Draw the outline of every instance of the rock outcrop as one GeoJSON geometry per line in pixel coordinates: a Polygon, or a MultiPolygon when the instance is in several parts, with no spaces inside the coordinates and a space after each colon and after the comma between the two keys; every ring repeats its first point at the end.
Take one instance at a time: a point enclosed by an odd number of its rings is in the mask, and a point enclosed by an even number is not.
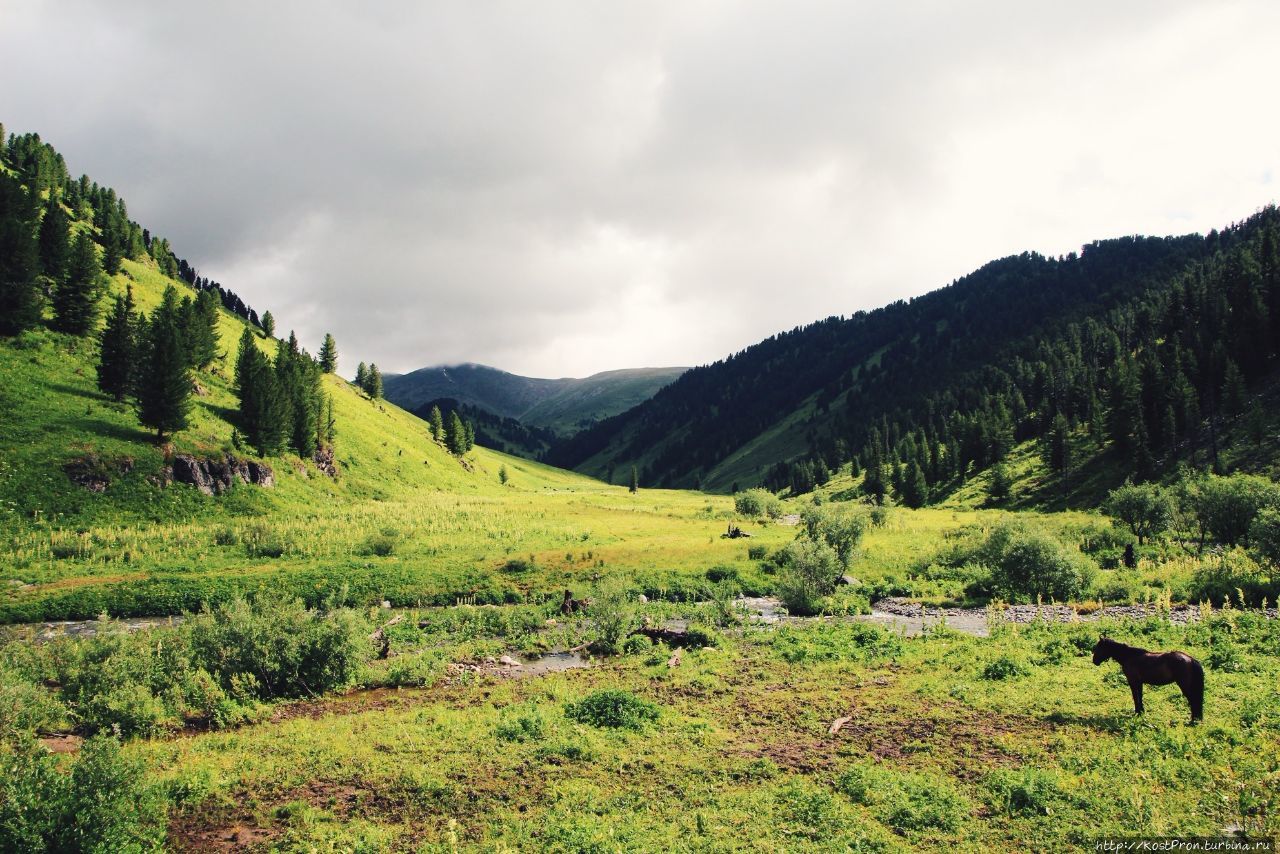
{"type": "Polygon", "coordinates": [[[321,446],[313,453],[313,461],[319,470],[333,479],[336,479],[338,475],[333,448],[326,446],[321,446]]]}
{"type": "Polygon", "coordinates": [[[270,466],[253,460],[244,460],[228,454],[221,458],[197,458],[191,455],[182,454],[176,456],[161,480],[182,483],[194,486],[206,495],[217,495],[231,488],[237,481],[271,488],[275,483],[274,472],[270,466]]]}
{"type": "Polygon", "coordinates": [[[130,457],[122,457],[115,460],[104,460],[96,454],[91,453],[64,465],[63,470],[72,481],[92,492],[103,493],[117,474],[126,474],[134,468],[134,460],[130,457]]]}

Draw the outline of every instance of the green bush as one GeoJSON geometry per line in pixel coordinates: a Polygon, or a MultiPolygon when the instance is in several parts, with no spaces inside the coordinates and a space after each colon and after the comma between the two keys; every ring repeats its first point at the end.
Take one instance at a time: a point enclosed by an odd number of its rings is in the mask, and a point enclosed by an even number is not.
{"type": "Polygon", "coordinates": [[[535,742],[545,739],[547,729],[546,720],[536,707],[524,707],[504,710],[495,729],[495,734],[498,739],[511,742],[535,742]]]}
{"type": "Polygon", "coordinates": [[[395,656],[388,664],[384,683],[389,687],[414,687],[418,688],[429,687],[435,684],[443,671],[446,656],[441,652],[433,649],[425,652],[395,656]]]}
{"type": "Polygon", "coordinates": [[[25,738],[0,748],[0,851],[118,852],[160,850],[165,838],[165,805],[161,790],[144,782],[145,766],[139,761],[122,756],[118,742],[112,737],[96,737],[85,742],[69,773],[59,771],[57,759],[32,738],[25,738]]]}
{"type": "Polygon", "coordinates": [[[300,599],[262,595],[251,600],[237,599],[189,618],[185,627],[190,641],[193,664],[210,672],[226,690],[245,683],[243,676],[250,675],[262,697],[294,697],[325,692],[351,683],[372,653],[367,627],[351,610],[308,611],[300,599]]]}
{"type": "Polygon", "coordinates": [[[792,663],[807,661],[853,661],[870,662],[898,657],[903,649],[903,642],[900,636],[882,627],[866,623],[824,623],[800,628],[783,625],[771,634],[771,645],[781,658],[792,663]]]}
{"type": "Polygon", "coordinates": [[[617,689],[602,689],[589,694],[581,700],[566,706],[565,713],[570,720],[599,728],[626,729],[639,730],[646,724],[657,720],[660,712],[655,705],[626,691],[617,689]]]}
{"type": "Polygon", "coordinates": [[[725,581],[736,581],[738,578],[738,571],[736,567],[716,566],[707,570],[705,574],[707,580],[714,584],[718,584],[725,581]]]}
{"type": "Polygon", "coordinates": [[[982,679],[999,681],[1028,675],[1031,671],[1029,666],[1021,659],[1009,654],[1002,654],[986,664],[982,672],[982,679]]]}
{"type": "Polygon", "coordinates": [[[919,832],[933,830],[953,832],[959,829],[971,813],[970,802],[948,781],[922,773],[905,773],[873,765],[853,765],[837,781],[837,788],[855,802],[869,807],[880,821],[900,832],[919,832]]]}
{"type": "Polygon", "coordinates": [[[621,652],[623,643],[638,625],[636,605],[626,584],[618,578],[611,578],[602,583],[595,592],[587,611],[592,651],[602,655],[613,655],[621,652]]]}
{"type": "Polygon", "coordinates": [[[771,519],[778,519],[782,514],[782,504],[776,495],[764,489],[757,488],[747,490],[739,493],[734,497],[735,511],[739,515],[751,518],[767,517],[771,519]]]}
{"type": "Polygon", "coordinates": [[[385,557],[394,553],[401,537],[399,531],[393,528],[386,528],[378,533],[370,535],[365,541],[365,552],[371,555],[385,557]]]}
{"type": "Polygon", "coordinates": [[[54,695],[44,686],[36,684],[23,675],[4,667],[0,672],[0,740],[16,733],[33,733],[39,730],[48,730],[60,725],[66,717],[66,710],[54,695]]]}
{"type": "Polygon", "coordinates": [[[639,655],[649,653],[653,648],[653,643],[650,638],[644,635],[637,634],[628,637],[624,644],[624,652],[629,655],[639,655]]]}
{"type": "Polygon", "coordinates": [[[789,832],[815,841],[827,838],[834,832],[839,832],[844,824],[844,818],[840,813],[837,802],[829,790],[806,781],[794,780],[780,787],[775,794],[776,803],[789,832]]]}
{"type": "Polygon", "coordinates": [[[1059,783],[1056,773],[1027,766],[1016,770],[1000,769],[989,774],[985,780],[990,802],[993,808],[1005,814],[1016,817],[1045,816],[1051,814],[1058,803],[1064,801],[1066,797],[1059,783]]]}
{"type": "Polygon", "coordinates": [[[247,555],[251,557],[261,557],[278,558],[282,556],[288,551],[292,544],[289,538],[282,534],[266,523],[258,522],[247,527],[241,537],[247,555]]]}
{"type": "Polygon", "coordinates": [[[753,545],[748,547],[747,554],[749,560],[764,560],[767,554],[767,547],[760,545],[753,545]]]}
{"type": "Polygon", "coordinates": [[[1015,523],[1005,523],[995,528],[977,552],[977,559],[991,570],[989,578],[970,586],[966,592],[973,595],[985,592],[1011,602],[1033,602],[1040,598],[1065,601],[1079,598],[1092,582],[1097,569],[1091,560],[1074,549],[1070,549],[1046,534],[1015,523]]]}
{"type": "Polygon", "coordinates": [[[777,595],[790,614],[802,616],[820,613],[822,599],[834,590],[836,580],[843,571],[843,567],[834,549],[824,542],[818,542],[805,538],[800,538],[787,545],[781,552],[781,568],[776,576],[775,587],[777,595]]]}

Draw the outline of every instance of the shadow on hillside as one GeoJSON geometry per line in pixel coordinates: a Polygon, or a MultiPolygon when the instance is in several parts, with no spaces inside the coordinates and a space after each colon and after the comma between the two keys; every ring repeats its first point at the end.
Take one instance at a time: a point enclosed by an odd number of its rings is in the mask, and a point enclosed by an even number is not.
{"type": "Polygon", "coordinates": [[[103,402],[108,402],[112,400],[106,395],[86,388],[73,386],[60,383],[48,383],[47,386],[50,390],[91,400],[103,402]]]}
{"type": "Polygon", "coordinates": [[[238,410],[235,408],[202,401],[202,405],[210,414],[231,424],[235,424],[239,415],[238,410]]]}
{"type": "Polygon", "coordinates": [[[99,419],[78,419],[76,423],[86,430],[105,438],[109,438],[127,442],[153,443],[156,435],[139,427],[134,427],[113,423],[99,419]]]}
{"type": "Polygon", "coordinates": [[[1124,730],[1126,721],[1131,715],[1080,714],[1067,712],[1054,712],[1045,716],[1046,722],[1056,726],[1076,725],[1111,733],[1117,733],[1124,730]]]}

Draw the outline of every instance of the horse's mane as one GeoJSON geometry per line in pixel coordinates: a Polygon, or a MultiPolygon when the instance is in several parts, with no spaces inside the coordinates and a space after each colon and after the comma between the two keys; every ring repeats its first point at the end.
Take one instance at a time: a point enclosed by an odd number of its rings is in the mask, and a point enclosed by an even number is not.
{"type": "Polygon", "coordinates": [[[1124,651],[1142,653],[1147,653],[1145,649],[1128,645],[1105,636],[1100,638],[1098,643],[1106,649],[1116,651],[1124,651]]]}

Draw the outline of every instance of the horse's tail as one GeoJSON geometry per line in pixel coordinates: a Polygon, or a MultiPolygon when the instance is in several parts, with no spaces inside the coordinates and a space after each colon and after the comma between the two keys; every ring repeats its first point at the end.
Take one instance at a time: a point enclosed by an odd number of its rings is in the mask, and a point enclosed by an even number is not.
{"type": "Polygon", "coordinates": [[[1190,706],[1192,722],[1202,720],[1205,682],[1205,677],[1203,668],[1199,661],[1191,657],[1184,691],[1190,706]]]}

